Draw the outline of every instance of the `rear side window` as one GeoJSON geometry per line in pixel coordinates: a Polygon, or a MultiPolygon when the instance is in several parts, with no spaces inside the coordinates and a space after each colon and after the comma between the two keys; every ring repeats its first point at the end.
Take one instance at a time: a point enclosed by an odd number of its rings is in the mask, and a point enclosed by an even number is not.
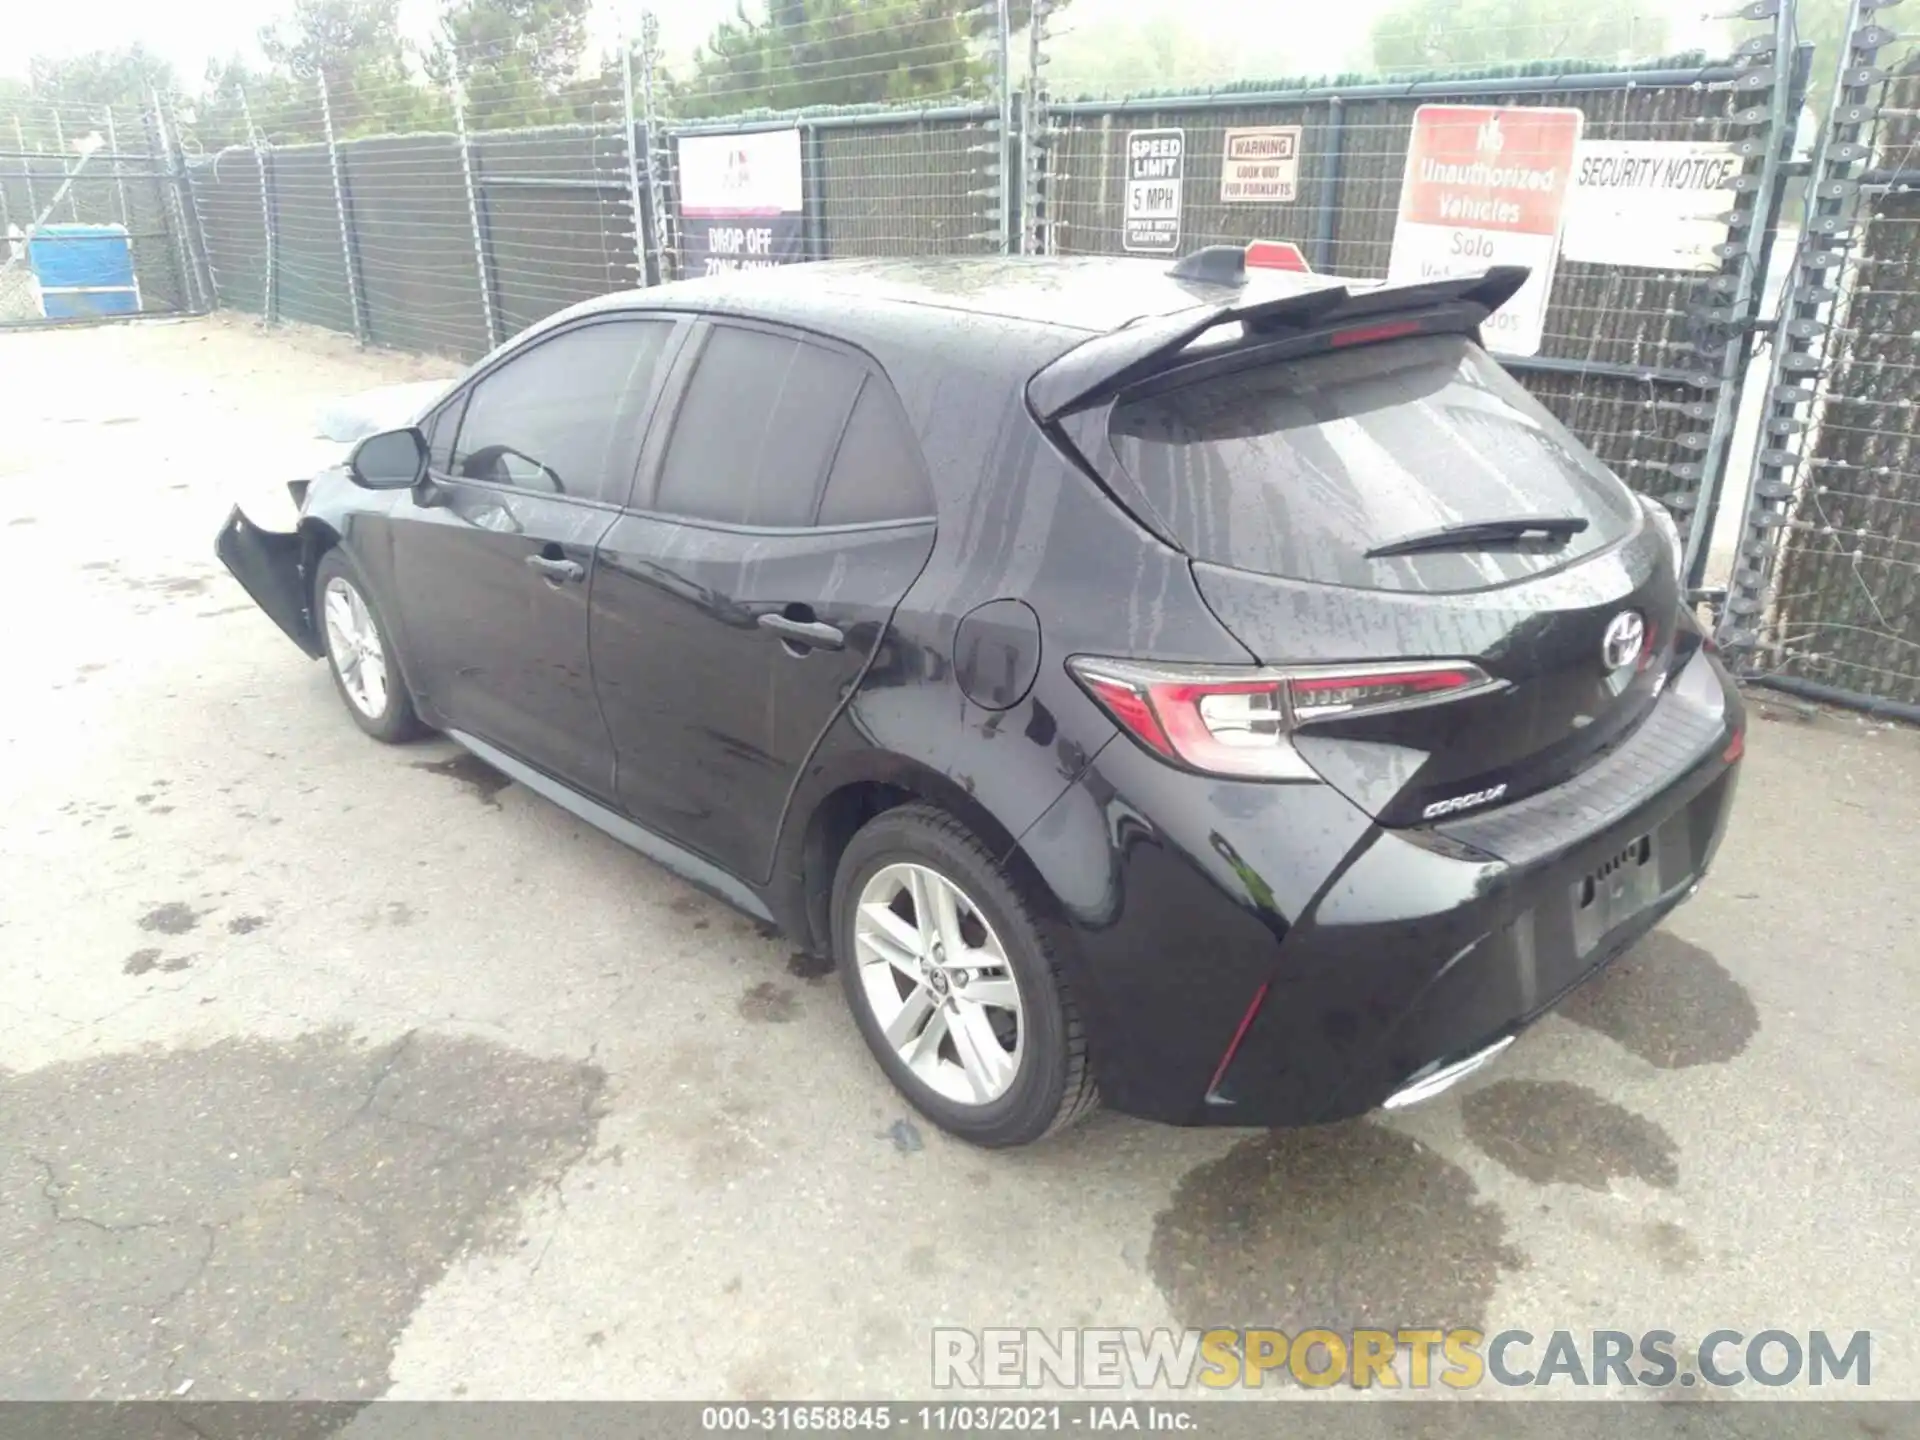
{"type": "Polygon", "coordinates": [[[736,524],[801,528],[811,523],[829,463],[864,376],[864,368],[842,354],[786,337],[720,325],[710,335],[679,411],[661,473],[655,509],[669,514],[736,524]]]}
{"type": "Polygon", "coordinates": [[[673,323],[659,320],[625,320],[588,325],[559,335],[509,359],[477,383],[468,399],[448,468],[454,476],[577,498],[624,504],[638,457],[638,429],[673,323]]]}
{"type": "Polygon", "coordinates": [[[1439,591],[1481,588],[1560,566],[1617,540],[1634,525],[1637,506],[1624,485],[1492,359],[1466,336],[1446,335],[1367,345],[1231,374],[1117,403],[1108,428],[1116,457],[1170,533],[1197,559],[1295,579],[1364,588],[1439,591]],[[1584,517],[1589,526],[1565,545],[1441,551],[1368,560],[1368,549],[1413,534],[1465,522],[1562,515],[1584,517]]]}
{"type": "Polygon", "coordinates": [[[837,450],[817,518],[822,527],[926,517],[933,514],[933,505],[916,444],[885,384],[871,376],[862,388],[837,450]]]}

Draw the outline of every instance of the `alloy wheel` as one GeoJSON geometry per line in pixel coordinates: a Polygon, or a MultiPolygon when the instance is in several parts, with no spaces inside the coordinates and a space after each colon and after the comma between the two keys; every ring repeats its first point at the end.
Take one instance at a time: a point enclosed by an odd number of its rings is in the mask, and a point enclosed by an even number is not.
{"type": "Polygon", "coordinates": [[[941,1096],[960,1104],[985,1105],[1005,1095],[1019,1073],[1026,1033],[1022,999],[1004,948],[979,908],[964,891],[929,866],[903,862],[884,866],[864,885],[855,910],[854,947],[862,990],[885,1041],[909,1071],[941,1096]]]}
{"type": "Polygon", "coordinates": [[[350,702],[368,719],[378,719],[386,710],[388,697],[386,663],[378,629],[364,597],[343,576],[335,575],[328,580],[323,593],[323,618],[330,661],[350,702]]]}

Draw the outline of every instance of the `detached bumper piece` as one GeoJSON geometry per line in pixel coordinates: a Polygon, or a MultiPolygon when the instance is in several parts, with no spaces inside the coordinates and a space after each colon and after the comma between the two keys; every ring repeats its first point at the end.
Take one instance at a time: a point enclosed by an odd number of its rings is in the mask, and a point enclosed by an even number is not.
{"type": "Polygon", "coordinates": [[[230,513],[216,540],[216,553],[258,606],[310,657],[321,658],[324,653],[310,609],[310,583],[303,564],[304,541],[299,534],[268,531],[253,524],[237,506],[230,513]]]}

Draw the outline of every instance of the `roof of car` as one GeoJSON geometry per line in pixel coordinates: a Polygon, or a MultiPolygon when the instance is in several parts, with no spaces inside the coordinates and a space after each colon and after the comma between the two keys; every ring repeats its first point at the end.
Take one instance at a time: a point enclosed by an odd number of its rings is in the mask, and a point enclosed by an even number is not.
{"type": "Polygon", "coordinates": [[[1336,277],[1273,271],[1252,271],[1244,287],[1175,280],[1166,261],[1115,257],[1013,257],[979,256],[912,259],[849,259],[741,270],[608,297],[606,305],[684,306],[794,321],[810,318],[827,334],[835,331],[851,305],[910,306],[1018,321],[1088,334],[1106,333],[1141,318],[1244,299],[1273,298],[1345,283],[1336,277]]]}

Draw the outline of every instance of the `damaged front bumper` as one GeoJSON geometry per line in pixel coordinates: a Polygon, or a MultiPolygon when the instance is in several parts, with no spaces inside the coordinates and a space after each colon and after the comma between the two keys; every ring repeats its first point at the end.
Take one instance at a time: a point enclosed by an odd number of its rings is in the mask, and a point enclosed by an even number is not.
{"type": "Polygon", "coordinates": [[[311,609],[312,581],[307,569],[307,540],[299,534],[265,530],[256,525],[236,506],[230,513],[216,540],[216,553],[254,601],[310,657],[321,658],[324,652],[311,609]]]}

